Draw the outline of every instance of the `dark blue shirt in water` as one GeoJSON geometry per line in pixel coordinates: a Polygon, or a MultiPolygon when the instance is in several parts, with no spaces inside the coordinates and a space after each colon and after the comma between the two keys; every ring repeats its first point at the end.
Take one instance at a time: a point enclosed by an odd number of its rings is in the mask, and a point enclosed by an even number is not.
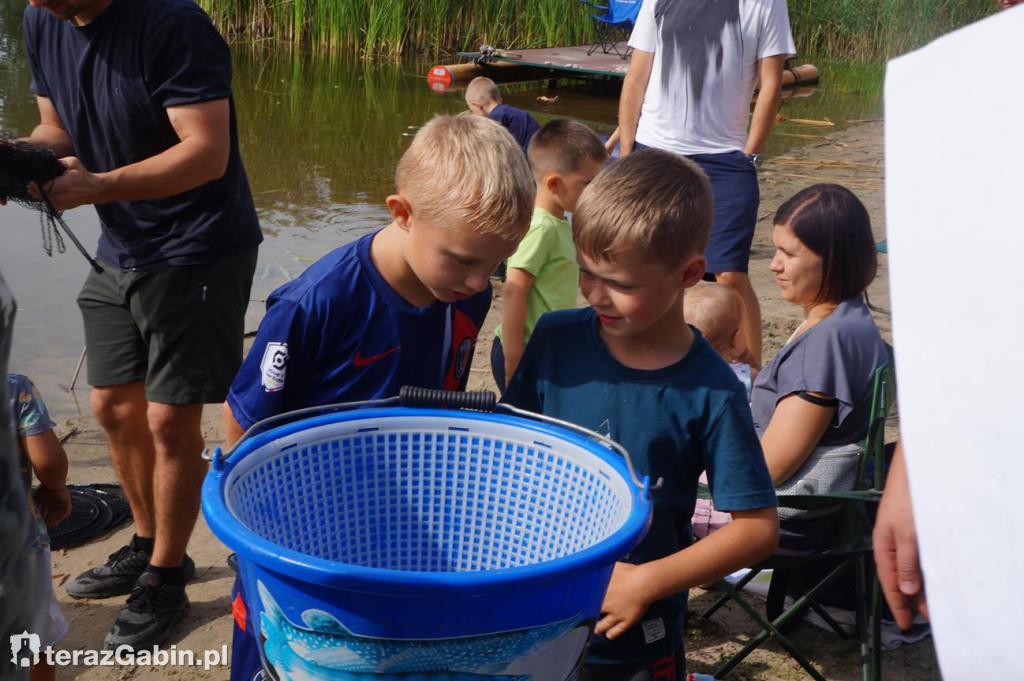
{"type": "MultiPolygon", "coordinates": [[[[753,424],[744,389],[732,371],[697,331],[693,347],[679,363],[656,370],[640,370],[627,367],[615,360],[599,336],[596,316],[591,308],[550,312],[540,318],[502,402],[562,419],[609,436],[627,449],[639,474],[664,479],[664,487],[653,493],[654,511],[651,529],[638,547],[625,560],[639,565],[676,553],[692,542],[690,520],[694,510],[699,475],[706,468],[715,507],[725,511],[751,510],[776,505],[776,496],[753,424]]],[[[600,664],[654,661],[682,645],[687,592],[653,603],[641,621],[614,642],[597,635],[591,644],[587,662],[600,664]]]]}
{"type": "Polygon", "coordinates": [[[231,96],[231,66],[229,49],[204,12],[191,0],[116,0],[98,17],[83,27],[58,19],[42,9],[27,6],[24,17],[24,35],[32,76],[32,91],[50,99],[72,141],[76,155],[91,172],[105,172],[153,157],[180,142],[166,114],[166,108],[224,99],[230,102],[230,155],[225,175],[182,194],[162,198],[96,205],[103,229],[97,253],[100,260],[120,269],[208,263],[263,241],[239,151],[234,106],[231,96]]]}
{"type": "Polygon", "coordinates": [[[533,135],[539,128],[539,124],[525,111],[503,104],[497,104],[486,117],[499,123],[509,131],[526,154],[529,142],[533,135]]]}

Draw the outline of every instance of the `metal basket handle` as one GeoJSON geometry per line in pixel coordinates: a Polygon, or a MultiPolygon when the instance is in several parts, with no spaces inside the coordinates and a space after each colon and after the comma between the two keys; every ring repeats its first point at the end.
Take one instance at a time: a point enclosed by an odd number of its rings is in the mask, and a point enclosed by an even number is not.
{"type": "Polygon", "coordinates": [[[307,418],[357,409],[386,407],[399,404],[400,397],[392,397],[383,399],[343,403],[336,403],[305,408],[274,415],[255,423],[246,430],[226,453],[218,447],[204,447],[201,458],[212,463],[215,470],[219,470],[234,453],[242,443],[271,428],[307,418]]]}
{"type": "Polygon", "coordinates": [[[665,480],[660,476],[652,486],[649,476],[644,475],[641,479],[635,469],[628,451],[620,444],[609,437],[570,422],[548,416],[527,411],[505,404],[498,404],[495,410],[530,419],[539,421],[565,429],[573,431],[583,436],[597,441],[621,455],[627,466],[631,479],[644,493],[645,498],[649,498],[649,492],[661,489],[665,480]]]}
{"type": "Polygon", "coordinates": [[[383,407],[397,405],[408,407],[463,409],[494,413],[501,412],[541,422],[571,431],[598,442],[621,455],[626,463],[632,481],[648,496],[650,491],[659,490],[665,481],[660,477],[652,486],[648,476],[639,478],[628,452],[623,446],[606,436],[566,421],[516,408],[510,405],[498,403],[495,394],[490,391],[472,391],[460,392],[409,386],[404,386],[400,389],[399,396],[385,399],[323,405],[279,414],[257,422],[246,431],[226,454],[221,454],[220,448],[204,449],[202,458],[212,462],[215,469],[220,469],[244,441],[271,428],[305,418],[358,409],[383,407]]]}
{"type": "Polygon", "coordinates": [[[477,391],[457,392],[406,386],[400,390],[399,400],[403,407],[432,407],[468,409],[489,412],[502,412],[529,419],[539,421],[571,431],[597,441],[620,454],[625,461],[632,480],[638,487],[645,491],[660,489],[663,485],[663,478],[659,478],[652,487],[647,476],[641,479],[635,469],[627,450],[611,438],[569,422],[517,408],[507,404],[497,403],[495,393],[488,391],[477,391]]]}

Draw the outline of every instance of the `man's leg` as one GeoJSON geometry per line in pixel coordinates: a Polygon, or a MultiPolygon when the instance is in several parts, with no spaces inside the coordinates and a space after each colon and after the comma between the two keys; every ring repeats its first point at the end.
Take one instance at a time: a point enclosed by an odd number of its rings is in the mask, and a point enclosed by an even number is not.
{"type": "Polygon", "coordinates": [[[146,648],[163,642],[190,607],[184,584],[194,575],[195,565],[185,552],[199,512],[201,487],[207,469],[201,458],[203,442],[200,424],[203,404],[223,401],[241,361],[244,320],[257,253],[255,248],[208,264],[156,268],[139,274],[132,281],[127,305],[146,347],[145,418],[153,449],[152,469],[155,540],[150,558],[104,643],[110,650],[122,645],[146,648]]]}
{"type": "Polygon", "coordinates": [[[90,399],[93,412],[107,437],[113,465],[131,508],[137,536],[151,539],[155,537],[154,483],[154,452],[153,441],[147,420],[147,402],[142,381],[123,385],[93,388],[90,399]]]}
{"type": "Polygon", "coordinates": [[[736,151],[731,153],[694,155],[689,157],[700,165],[709,178],[714,198],[714,222],[705,253],[707,260],[707,272],[713,274],[717,282],[733,289],[740,295],[743,305],[741,324],[748,341],[748,354],[741,360],[757,369],[761,368],[762,335],[760,306],[748,275],[749,258],[756,224],[760,196],[756,171],[742,152],[736,151]]]}
{"type": "Polygon", "coordinates": [[[148,419],[155,451],[155,461],[153,483],[156,524],[155,545],[150,564],[156,567],[175,568],[182,565],[190,536],[199,513],[201,489],[207,467],[201,456],[203,441],[200,425],[203,405],[171,405],[149,402],[148,419]]]}
{"type": "Polygon", "coordinates": [[[746,355],[740,359],[744,362],[759,370],[762,365],[762,320],[759,302],[750,280],[749,274],[745,272],[723,272],[715,274],[716,282],[724,285],[734,290],[740,295],[743,305],[741,320],[741,327],[746,338],[748,347],[746,355]]]}
{"type": "Polygon", "coordinates": [[[147,420],[147,402],[142,384],[146,375],[147,349],[128,306],[125,291],[129,288],[133,274],[105,268],[100,273],[90,271],[77,300],[83,317],[88,359],[88,380],[95,387],[90,396],[92,410],[108,440],[112,462],[131,507],[136,527],[136,535],[129,544],[111,554],[105,564],[88,570],[67,583],[66,592],[74,598],[104,598],[129,593],[149,562],[155,534],[155,512],[153,502],[153,478],[154,450],[147,420]]]}

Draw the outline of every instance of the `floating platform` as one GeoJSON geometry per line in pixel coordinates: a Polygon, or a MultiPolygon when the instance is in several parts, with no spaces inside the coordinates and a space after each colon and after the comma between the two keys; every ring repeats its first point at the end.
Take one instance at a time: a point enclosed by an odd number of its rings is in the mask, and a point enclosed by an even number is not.
{"type": "MultiPolygon", "coordinates": [[[[426,75],[432,90],[443,92],[458,83],[468,81],[478,76],[487,76],[502,82],[552,79],[576,76],[584,78],[623,78],[629,69],[629,61],[614,53],[606,53],[598,49],[589,55],[590,45],[518,50],[514,52],[494,49],[493,55],[483,58],[481,52],[459,52],[458,56],[472,61],[450,65],[433,66],[426,75]]],[[[818,68],[809,64],[786,68],[783,78],[783,88],[811,86],[818,81],[818,68]]]]}

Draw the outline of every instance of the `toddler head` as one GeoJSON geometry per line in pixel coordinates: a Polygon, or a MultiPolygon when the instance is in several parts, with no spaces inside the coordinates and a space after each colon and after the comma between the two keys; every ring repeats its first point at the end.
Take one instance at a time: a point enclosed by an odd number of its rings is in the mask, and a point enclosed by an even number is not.
{"type": "Polygon", "coordinates": [[[742,312],[742,301],[738,293],[732,288],[717,283],[703,282],[686,291],[684,299],[684,307],[686,320],[695,326],[716,351],[728,362],[735,361],[747,351],[746,339],[740,324],[742,312]]]}

